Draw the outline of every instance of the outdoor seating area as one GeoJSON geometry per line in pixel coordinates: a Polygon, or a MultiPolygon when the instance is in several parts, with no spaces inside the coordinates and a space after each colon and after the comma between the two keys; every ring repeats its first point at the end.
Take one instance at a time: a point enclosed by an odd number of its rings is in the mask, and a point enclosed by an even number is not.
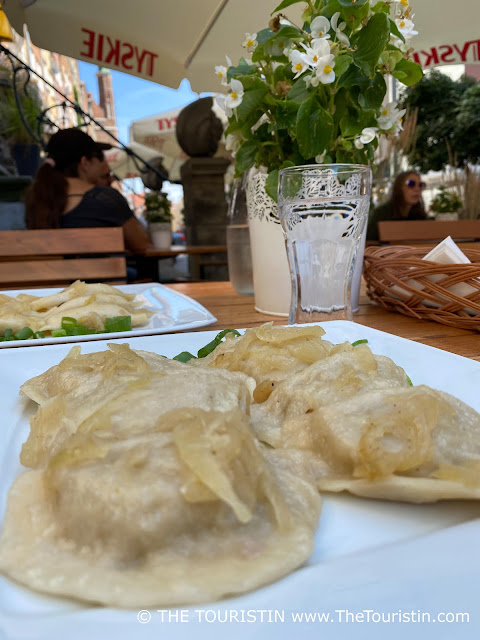
{"type": "Polygon", "coordinates": [[[478,598],[480,511],[480,52],[478,0],[300,0],[134,0],[0,0],[0,636],[0,640],[271,640],[406,640],[473,639],[479,637],[478,598]]]}

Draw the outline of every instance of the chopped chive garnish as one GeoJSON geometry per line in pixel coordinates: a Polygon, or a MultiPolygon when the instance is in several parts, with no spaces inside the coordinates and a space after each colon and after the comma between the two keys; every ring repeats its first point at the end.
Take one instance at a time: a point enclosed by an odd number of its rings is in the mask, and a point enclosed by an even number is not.
{"type": "Polygon", "coordinates": [[[240,337],[240,333],[236,330],[232,329],[225,329],[218,334],[212,341],[203,347],[198,351],[197,358],[203,358],[210,354],[222,341],[225,336],[229,333],[233,333],[236,337],[240,337]]]}
{"type": "Polygon", "coordinates": [[[406,378],[407,376],[407,381],[409,385],[413,387],[414,386],[409,376],[407,374],[406,378]]]}
{"type": "Polygon", "coordinates": [[[176,360],[183,363],[188,362],[191,358],[195,359],[194,355],[188,352],[181,352],[181,353],[174,357],[173,360],[176,360]]]}
{"type": "Polygon", "coordinates": [[[366,344],[368,343],[368,339],[363,339],[353,342],[352,345],[353,347],[357,346],[361,344],[366,344]]]}
{"type": "Polygon", "coordinates": [[[105,332],[119,332],[130,331],[132,330],[131,321],[131,316],[117,316],[115,317],[107,318],[105,322],[105,332]]]}
{"type": "MultiPolygon", "coordinates": [[[[60,337],[86,335],[105,333],[132,331],[131,320],[131,316],[116,316],[118,317],[107,318],[103,330],[99,331],[89,328],[84,324],[79,324],[75,318],[67,317],[63,317],[61,321],[61,328],[51,330],[51,337],[60,337]]],[[[30,327],[25,327],[14,334],[11,328],[5,329],[5,335],[0,337],[0,342],[18,340],[45,338],[45,333],[41,331],[34,332],[30,327]]]]}
{"type": "Polygon", "coordinates": [[[34,333],[31,328],[27,327],[25,327],[13,335],[15,340],[23,340],[28,339],[34,337],[34,333]]]}

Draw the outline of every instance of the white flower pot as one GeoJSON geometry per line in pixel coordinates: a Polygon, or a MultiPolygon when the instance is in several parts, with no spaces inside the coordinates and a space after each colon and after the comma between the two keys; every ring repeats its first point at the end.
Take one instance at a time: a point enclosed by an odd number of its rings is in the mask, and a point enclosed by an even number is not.
{"type": "Polygon", "coordinates": [[[172,234],[171,223],[167,222],[158,222],[154,223],[149,223],[149,232],[152,243],[155,248],[162,249],[170,249],[172,242],[172,234]]]}
{"type": "Polygon", "coordinates": [[[250,172],[247,187],[247,204],[252,260],[255,308],[258,312],[273,315],[288,317],[290,308],[291,292],[291,284],[290,273],[283,233],[277,213],[276,203],[266,194],[265,189],[266,174],[250,172]]]}

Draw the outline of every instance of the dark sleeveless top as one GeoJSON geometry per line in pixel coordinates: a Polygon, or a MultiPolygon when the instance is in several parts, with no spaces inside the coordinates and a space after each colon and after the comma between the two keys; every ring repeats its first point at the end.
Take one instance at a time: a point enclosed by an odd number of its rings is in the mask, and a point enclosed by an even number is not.
{"type": "Polygon", "coordinates": [[[84,194],[79,204],[61,217],[61,228],[120,227],[134,215],[133,214],[125,198],[116,190],[110,187],[99,186],[95,186],[84,194]]]}

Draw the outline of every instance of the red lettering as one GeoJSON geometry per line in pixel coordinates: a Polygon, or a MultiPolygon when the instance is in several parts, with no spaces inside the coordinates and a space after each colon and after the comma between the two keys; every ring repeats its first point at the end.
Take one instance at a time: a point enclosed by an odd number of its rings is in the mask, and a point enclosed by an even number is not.
{"type": "Polygon", "coordinates": [[[95,34],[93,31],[83,28],[80,30],[88,35],[88,39],[82,41],[82,45],[86,45],[87,49],[86,51],[80,51],[80,55],[87,58],[93,58],[95,34]]]}
{"type": "Polygon", "coordinates": [[[133,64],[127,64],[127,61],[131,59],[133,56],[133,45],[132,45],[128,43],[124,43],[123,45],[126,50],[126,52],[122,55],[121,60],[121,64],[127,69],[131,69],[133,68],[133,64]]]}
{"type": "Polygon", "coordinates": [[[421,62],[419,54],[416,52],[413,53],[413,58],[416,63],[421,65],[421,62]]]}
{"type": "Polygon", "coordinates": [[[459,47],[455,44],[453,45],[455,49],[460,56],[462,62],[466,62],[467,53],[470,46],[471,42],[466,42],[468,43],[465,43],[461,51],[460,51],[459,47]]]}
{"type": "Polygon", "coordinates": [[[110,50],[108,54],[104,59],[104,63],[112,63],[113,59],[113,64],[117,66],[119,65],[120,49],[120,43],[119,39],[115,40],[115,44],[112,44],[111,40],[107,35],[107,41],[110,47],[110,50]]]}
{"type": "Polygon", "coordinates": [[[139,56],[139,51],[137,47],[135,47],[135,49],[137,57],[137,70],[140,74],[142,70],[143,61],[147,53],[144,49],[139,56]]]}
{"type": "Polygon", "coordinates": [[[453,63],[455,62],[455,58],[450,57],[453,55],[453,50],[452,46],[448,45],[443,45],[438,48],[439,52],[442,52],[442,50],[447,50],[443,53],[441,53],[440,57],[441,61],[447,64],[449,63],[453,63]]]}
{"type": "Polygon", "coordinates": [[[434,47],[432,48],[431,48],[430,52],[424,51],[419,52],[419,55],[422,55],[426,57],[426,58],[423,63],[421,63],[423,67],[427,67],[431,65],[432,64],[439,64],[439,60],[437,51],[435,47],[434,47]]]}
{"type": "Polygon", "coordinates": [[[154,65],[154,61],[158,56],[158,55],[152,52],[147,52],[149,57],[149,64],[147,73],[150,77],[153,76],[154,65]]]}
{"type": "Polygon", "coordinates": [[[103,33],[98,35],[97,46],[97,59],[101,61],[102,60],[103,52],[103,45],[104,37],[103,33]]]}
{"type": "Polygon", "coordinates": [[[144,60],[147,58],[147,68],[145,71],[145,75],[153,76],[153,63],[154,59],[158,57],[157,55],[147,50],[143,50],[140,55],[137,47],[135,47],[135,51],[137,58],[137,71],[141,74],[144,60]]]}
{"type": "Polygon", "coordinates": [[[154,62],[158,55],[148,50],[141,50],[136,46],[118,39],[114,40],[104,34],[98,34],[94,31],[83,28],[80,30],[88,36],[82,43],[85,47],[80,53],[81,57],[95,59],[108,65],[117,66],[121,66],[129,70],[135,67],[137,72],[152,77],[154,70],[154,62]],[[109,47],[107,54],[104,50],[107,43],[109,47]]]}

